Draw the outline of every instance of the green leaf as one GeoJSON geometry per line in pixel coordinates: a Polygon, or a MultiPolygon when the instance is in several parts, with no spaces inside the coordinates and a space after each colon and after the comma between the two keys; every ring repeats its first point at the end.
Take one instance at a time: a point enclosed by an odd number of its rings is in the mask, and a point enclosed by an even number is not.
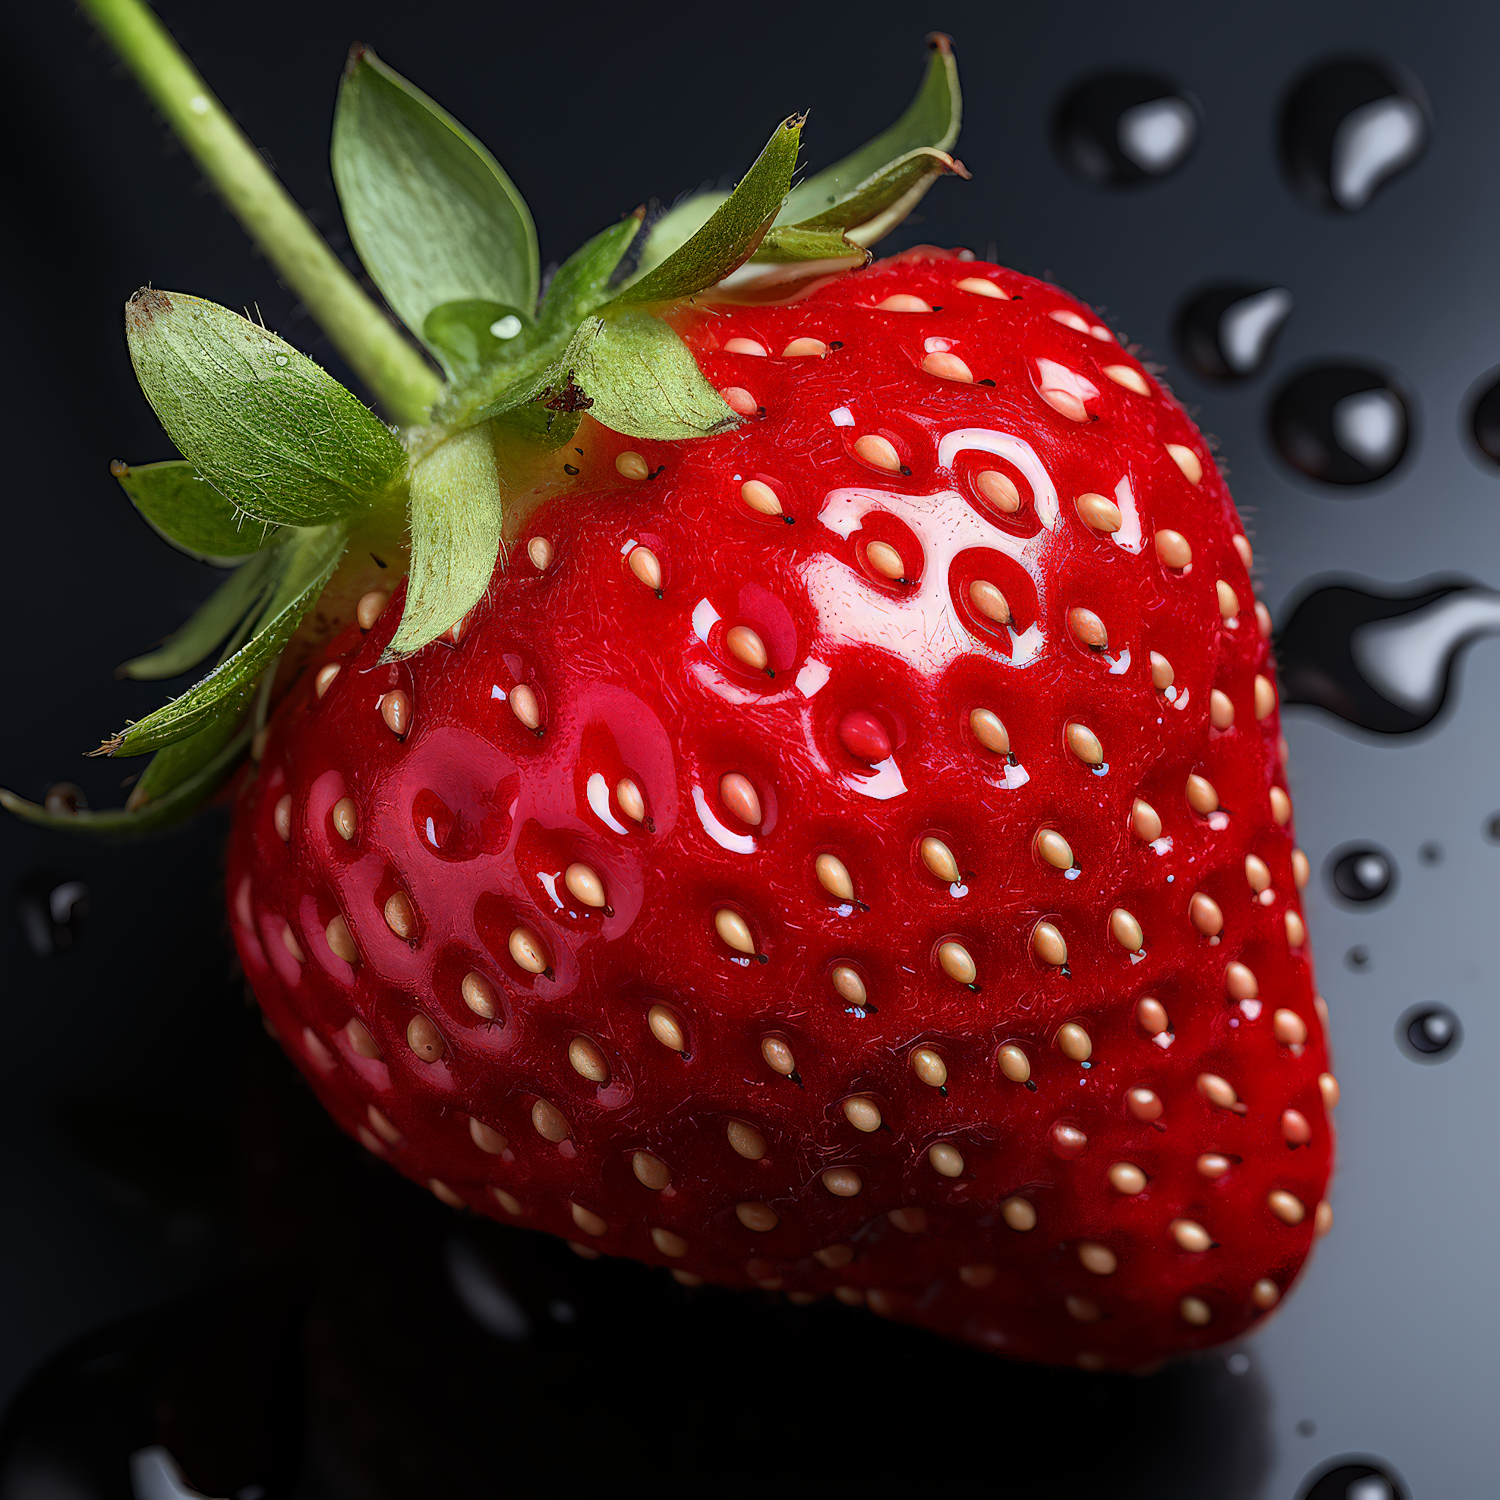
{"type": "Polygon", "coordinates": [[[491,365],[527,346],[521,336],[528,325],[516,307],[478,299],[442,303],[427,314],[421,333],[424,341],[439,353],[455,381],[467,381],[491,365]]]}
{"type": "Polygon", "coordinates": [[[927,39],[932,50],[924,80],[911,104],[895,123],[859,149],[793,188],[777,220],[781,225],[802,224],[825,214],[844,198],[896,160],[922,148],[947,152],[957,140],[961,114],[961,99],[956,64],[948,37],[935,33],[927,39]]]}
{"type": "Polygon", "coordinates": [[[551,280],[538,317],[538,334],[545,340],[564,334],[570,335],[582,319],[609,300],[612,294],[611,281],[622,260],[642,230],[641,220],[633,216],[624,219],[593,237],[561,265],[551,280]]]}
{"type": "Polygon", "coordinates": [[[383,659],[394,660],[419,650],[458,623],[485,594],[498,560],[504,510],[490,431],[481,425],[456,434],[427,455],[414,467],[411,484],[410,519],[412,547],[407,596],[402,619],[383,659]]]}
{"type": "Polygon", "coordinates": [[[580,328],[567,360],[575,385],[589,399],[588,415],[614,431],[633,437],[672,440],[705,436],[732,428],[741,420],[704,377],[687,345],[667,323],[645,311],[625,310],[607,318],[590,318],[580,328]]]}
{"type": "Polygon", "coordinates": [[[279,653],[306,612],[314,605],[342,556],[347,540],[347,528],[338,523],[302,532],[284,543],[285,567],[249,641],[189,691],[105,742],[96,754],[135,756],[161,749],[201,730],[229,704],[247,705],[260,673],[279,653]]]}
{"type": "Polygon", "coordinates": [[[263,327],[210,301],[143,288],[126,303],[126,326],[131,356],[142,388],[175,445],[204,479],[237,508],[269,524],[318,525],[346,516],[391,491],[406,474],[404,445],[360,401],[316,364],[263,327]]]}
{"type": "Polygon", "coordinates": [[[56,813],[0,788],[0,806],[27,822],[58,830],[106,835],[130,835],[150,833],[169,826],[191,815],[225,783],[243,758],[252,736],[252,727],[247,722],[208,762],[136,808],[92,810],[82,809],[74,813],[56,813]]]}
{"type": "Polygon", "coordinates": [[[254,610],[263,597],[281,561],[278,548],[270,548],[245,560],[193,615],[155,651],[123,663],[115,675],[140,680],[160,680],[176,676],[200,663],[233,632],[236,626],[254,610]]]}
{"type": "Polygon", "coordinates": [[[491,428],[502,433],[506,439],[517,439],[537,445],[545,451],[555,451],[569,442],[576,432],[581,420],[581,413],[553,410],[533,401],[502,413],[492,421],[491,428]]]}
{"type": "Polygon", "coordinates": [[[188,555],[207,562],[234,558],[261,550],[274,538],[274,531],[235,508],[186,461],[176,460],[133,467],[116,459],[110,470],[143,518],[157,534],[188,555]]]}
{"type": "Polygon", "coordinates": [[[393,309],[412,330],[424,336],[428,313],[447,302],[482,300],[524,310],[528,320],[537,304],[539,258],[535,228],[525,203],[494,157],[441,107],[365,49],[357,46],[350,56],[336,105],[332,146],[333,175],[349,231],[358,254],[393,309]]]}
{"type": "Polygon", "coordinates": [[[735,189],[683,245],[616,297],[616,305],[663,303],[687,297],[723,279],[750,257],[780,210],[789,189],[799,147],[802,117],[793,117],[782,123],[735,189]]]}

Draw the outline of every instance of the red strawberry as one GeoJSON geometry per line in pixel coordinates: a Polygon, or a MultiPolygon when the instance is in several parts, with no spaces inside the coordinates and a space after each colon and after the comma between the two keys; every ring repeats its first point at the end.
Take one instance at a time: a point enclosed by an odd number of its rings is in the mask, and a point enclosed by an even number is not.
{"type": "Polygon", "coordinates": [[[183,459],[116,474],[153,526],[198,557],[244,561],[180,634],[126,671],[169,678],[224,647],[220,665],[187,693],[105,742],[110,754],[158,751],[120,814],[0,801],[32,819],[83,828],[160,823],[199,804],[254,745],[236,810],[227,881],[235,942],[268,1020],[340,1124],[443,1201],[669,1267],[677,1278],[827,1295],[1025,1359],[1129,1368],[1236,1335],[1281,1299],[1326,1221],[1333,1084],[1296,893],[1307,863],[1293,848],[1264,611],[1252,598],[1249,547],[1201,434],[1093,314],[1053,287],[932,248],[853,271],[952,160],[960,103],[950,47],[940,36],[914,104],[870,146],[793,187],[801,121],[786,121],[731,195],[690,200],[659,225],[617,222],[540,284],[535,231],[512,183],[456,122],[362,48],[353,52],[336,114],[333,166],[352,240],[390,303],[445,371],[441,381],[303,225],[163,33],[107,11],[99,21],[401,428],[394,430],[270,331],[197,299],[147,289],[126,310],[136,372],[183,459]]]}
{"type": "Polygon", "coordinates": [[[588,422],[555,461],[573,483],[542,503],[457,638],[382,665],[403,602],[338,637],[282,703],[238,809],[228,871],[236,944],[269,1020],[343,1127],[444,1200],[700,1279],[838,1298],[1028,1359],[1129,1367],[1239,1334],[1286,1292],[1325,1219],[1333,1096],[1302,922],[1264,611],[1253,603],[1248,546],[1202,435],[1087,308],[1040,281],[927,249],[839,278],[784,306],[700,308],[677,323],[713,384],[756,414],[735,432],[686,445],[630,441],[588,422]]]}

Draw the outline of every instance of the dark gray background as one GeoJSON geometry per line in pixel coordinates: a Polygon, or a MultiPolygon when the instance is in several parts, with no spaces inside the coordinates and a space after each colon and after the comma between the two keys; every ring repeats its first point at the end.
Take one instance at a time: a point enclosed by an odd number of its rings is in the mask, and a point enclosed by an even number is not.
{"type": "MultiPolygon", "coordinates": [[[[967,97],[960,154],[975,180],[942,183],[886,248],[925,240],[962,245],[1065,285],[1145,345],[1225,456],[1277,623],[1314,578],[1342,573],[1393,586],[1445,572],[1500,587],[1500,473],[1477,464],[1460,435],[1466,391],[1500,359],[1499,11],[1476,3],[1183,5],[795,6],[761,29],[765,7],[693,8],[673,31],[669,12],[344,0],[160,5],[165,20],[316,221],[343,244],[325,156],[331,106],[346,45],[364,39],[473,128],[504,161],[537,215],[544,261],[560,257],[624,209],[738,172],[783,114],[810,107],[806,155],[816,167],[885,126],[918,81],[926,29],[953,34],[967,97]],[[1318,215],[1292,199],[1273,152],[1278,101],[1307,64],[1336,53],[1367,53],[1411,70],[1432,102],[1434,140],[1424,160],[1355,216],[1318,215]],[[1415,444],[1391,480],[1341,493],[1293,476],[1272,453],[1264,426],[1270,391],[1301,361],[1351,356],[1395,370],[1416,399],[1415,444]],[[1086,188],[1062,170],[1047,141],[1048,117],[1065,88],[1096,68],[1160,71],[1192,91],[1203,109],[1200,147],[1172,178],[1123,193],[1086,188]],[[1175,309],[1204,280],[1238,278],[1290,287],[1297,301],[1268,373],[1234,389],[1204,389],[1183,366],[1170,334],[1175,309]]],[[[1500,854],[1483,829],[1499,805],[1500,649],[1480,643],[1458,669],[1449,711],[1420,735],[1380,740],[1306,708],[1287,715],[1299,835],[1316,871],[1306,902],[1343,1093],[1334,1228],[1286,1311],[1247,1344],[1246,1403],[1265,1400],[1265,1500],[1290,1500],[1319,1463],[1344,1453],[1380,1454],[1420,1500],[1456,1500],[1495,1492],[1496,1243],[1496,909],[1500,854]],[[1327,854],[1356,839],[1388,849],[1401,875],[1394,899],[1370,911],[1340,907],[1324,878],[1327,854]],[[1397,1017],[1426,999],[1451,1004],[1466,1028],[1462,1050],[1442,1066],[1415,1065],[1394,1044],[1397,1017]]],[[[69,6],[48,3],[9,18],[7,308],[8,565],[0,605],[9,653],[0,782],[33,796],[61,776],[82,782],[95,806],[118,801],[121,767],[76,754],[155,701],[150,687],[114,681],[112,667],[177,625],[212,579],[150,536],[107,475],[111,456],[146,462],[170,451],[130,376],[120,304],[143,281],[259,309],[268,324],[338,370],[330,351],[69,6]]],[[[1,1199],[0,1406],[39,1361],[84,1329],[213,1279],[237,1254],[223,1203],[234,1191],[230,1068],[240,1015],[217,903],[221,814],[141,848],[87,846],[7,823],[0,835],[5,888],[43,866],[90,883],[94,910],[76,951],[39,959],[12,915],[2,920],[1,1199]],[[201,1200],[164,1208],[135,1174],[108,1171],[110,1144],[197,1184],[201,1200]]]]}

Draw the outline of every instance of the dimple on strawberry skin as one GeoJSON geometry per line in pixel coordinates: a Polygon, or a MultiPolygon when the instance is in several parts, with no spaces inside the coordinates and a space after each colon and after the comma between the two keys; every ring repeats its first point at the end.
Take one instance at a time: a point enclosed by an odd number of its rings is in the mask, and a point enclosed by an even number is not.
{"type": "Polygon", "coordinates": [[[801,121],[786,121],[736,188],[610,226],[542,282],[531,218],[497,162],[461,126],[362,47],[352,52],[335,121],[334,172],[355,247],[443,377],[306,244],[306,221],[245,184],[263,166],[192,123],[220,108],[142,6],[97,0],[87,7],[314,310],[399,425],[391,427],[276,335],[210,303],[155,290],[131,298],[126,328],[139,377],[181,458],[115,471],[145,518],[173,544],[233,571],[182,632],[126,670],[162,680],[217,658],[200,684],[105,742],[107,753],[154,755],[124,811],[91,814],[56,789],[43,808],[0,793],[12,811],[68,829],[150,827],[184,815],[224,787],[234,800],[227,887],[232,938],[269,1027],[343,1129],[445,1203],[700,1280],[846,1302],[1020,1359],[1129,1370],[1239,1335],[1281,1302],[1330,1219],[1333,1081],[1299,900],[1308,865],[1293,839],[1266,611],[1253,598],[1251,550],[1207,444],[1169,392],[1089,309],[1056,288],[958,251],[921,247],[871,265],[868,251],[956,161],[958,82],[948,39],[937,36],[919,95],[891,129],[843,162],[794,185],[801,121]]]}

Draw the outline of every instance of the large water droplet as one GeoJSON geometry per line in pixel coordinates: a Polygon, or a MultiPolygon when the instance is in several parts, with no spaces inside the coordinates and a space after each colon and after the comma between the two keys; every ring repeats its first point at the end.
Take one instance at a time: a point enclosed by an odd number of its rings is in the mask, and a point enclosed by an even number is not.
{"type": "Polygon", "coordinates": [[[1329,870],[1329,878],[1337,894],[1345,901],[1362,904],[1373,902],[1392,893],[1395,880],[1395,867],[1389,855],[1375,846],[1362,844],[1337,852],[1332,858],[1329,870]]]}
{"type": "Polygon", "coordinates": [[[1238,380],[1257,373],[1266,363],[1274,338],[1290,314],[1293,304],[1292,293],[1284,288],[1231,283],[1211,286],[1198,293],[1184,306],[1178,317],[1177,335],[1187,359],[1200,374],[1216,380],[1238,380]]]}
{"type": "Polygon", "coordinates": [[[1110,74],[1087,80],[1063,99],[1053,120],[1053,142],[1064,163],[1078,176],[1096,185],[1120,185],[1143,182],[1170,174],[1189,157],[1199,135],[1198,111],[1191,97],[1163,78],[1143,74],[1110,74]]]}
{"type": "Polygon", "coordinates": [[[1408,447],[1410,422],[1407,402],[1382,373],[1363,367],[1326,365],[1302,371],[1284,385],[1272,404],[1271,432],[1281,457],[1289,464],[1312,477],[1334,485],[1356,485],[1380,479],[1396,468],[1408,447]]]}
{"type": "Polygon", "coordinates": [[[1326,63],[1306,74],[1288,97],[1281,121],[1281,158],[1291,187],[1308,205],[1352,213],[1364,208],[1387,182],[1414,163],[1425,150],[1430,132],[1427,106],[1416,81],[1371,60],[1345,58],[1326,63]]]}
{"type": "Polygon", "coordinates": [[[1462,1026],[1456,1014],[1446,1006],[1432,1001],[1413,1008],[1402,1016],[1397,1027],[1397,1039],[1403,1050],[1416,1061],[1427,1062],[1447,1061],[1458,1052],[1462,1039],[1462,1026]]]}
{"type": "Polygon", "coordinates": [[[1315,590],[1299,603],[1280,634],[1282,702],[1319,706],[1350,722],[1381,733],[1403,733],[1422,727],[1438,715],[1446,700],[1459,650],[1479,637],[1500,632],[1500,592],[1452,582],[1403,597],[1389,597],[1351,585],[1334,585],[1315,590]]]}

